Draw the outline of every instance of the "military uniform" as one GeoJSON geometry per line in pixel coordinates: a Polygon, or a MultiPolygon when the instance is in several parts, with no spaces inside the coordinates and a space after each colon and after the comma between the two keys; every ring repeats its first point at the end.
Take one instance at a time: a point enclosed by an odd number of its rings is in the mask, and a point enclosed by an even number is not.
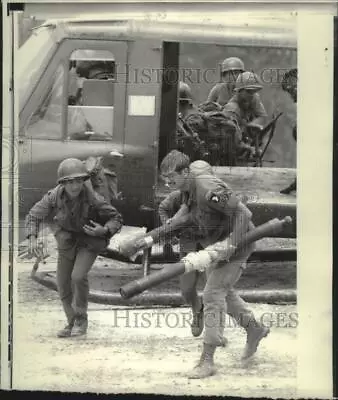
{"type": "Polygon", "coordinates": [[[207,101],[210,102],[215,102],[223,106],[227,104],[232,97],[233,97],[234,93],[235,84],[232,84],[228,82],[222,82],[224,83],[219,83],[214,86],[211,90],[208,96],[207,101]]]}
{"type": "MultiPolygon", "coordinates": [[[[158,211],[160,219],[162,224],[165,224],[167,220],[173,217],[179,210],[183,204],[187,204],[188,197],[189,193],[176,190],[172,192],[160,203],[158,211]]],[[[200,306],[196,287],[198,279],[202,274],[201,272],[194,271],[180,276],[180,289],[185,300],[194,307],[200,306]]],[[[179,236],[180,252],[180,259],[190,252],[202,249],[202,247],[192,239],[194,235],[194,228],[186,228],[182,233],[181,231],[179,236]]]]}
{"type": "Polygon", "coordinates": [[[235,94],[224,107],[223,112],[228,116],[234,118],[237,122],[242,132],[245,130],[246,125],[250,122],[255,123],[259,125],[264,125],[265,120],[267,116],[266,111],[258,93],[255,93],[249,109],[244,110],[240,105],[238,101],[238,96],[239,95],[235,94]]]}
{"type": "Polygon", "coordinates": [[[57,244],[58,253],[57,270],[57,285],[60,298],[69,324],[73,323],[76,318],[87,320],[88,295],[89,289],[87,275],[99,252],[106,248],[110,238],[122,227],[122,218],[116,209],[105,201],[103,197],[91,189],[89,185],[84,185],[78,197],[72,200],[67,194],[64,187],[60,184],[49,192],[38,202],[32,208],[26,218],[26,236],[38,236],[40,223],[46,220],[53,221],[53,229],[57,244]],[[108,232],[106,237],[93,237],[84,233],[83,228],[90,220],[94,221],[106,227],[108,232]]]}
{"type": "MultiPolygon", "coordinates": [[[[217,268],[207,271],[207,280],[203,295],[205,326],[204,343],[219,346],[224,344],[223,334],[224,326],[222,319],[226,313],[231,315],[247,330],[250,322],[254,320],[254,316],[245,303],[238,295],[233,286],[239,279],[254,246],[252,246],[232,258],[231,262],[222,264],[217,268]]],[[[236,214],[236,208],[239,201],[228,186],[224,182],[212,175],[198,175],[191,181],[187,204],[197,229],[194,229],[195,234],[191,238],[191,242],[203,248],[209,245],[227,238],[232,231],[233,220],[236,214]]]]}
{"type": "Polygon", "coordinates": [[[185,201],[185,199],[187,195],[186,193],[179,190],[172,191],[160,204],[158,209],[158,213],[162,224],[164,224],[177,213],[181,206],[185,201]]]}

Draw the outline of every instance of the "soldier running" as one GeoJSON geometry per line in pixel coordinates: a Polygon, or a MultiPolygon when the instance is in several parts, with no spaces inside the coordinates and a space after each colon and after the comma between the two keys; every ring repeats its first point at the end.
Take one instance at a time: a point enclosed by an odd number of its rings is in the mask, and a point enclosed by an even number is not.
{"type": "Polygon", "coordinates": [[[37,239],[41,223],[53,217],[54,233],[56,239],[58,252],[57,269],[57,285],[59,294],[68,322],[64,329],[56,333],[58,337],[80,336],[86,334],[88,325],[88,319],[87,315],[89,286],[88,281],[88,274],[98,254],[107,247],[111,237],[122,228],[122,217],[114,207],[106,202],[104,198],[94,191],[85,182],[88,176],[84,163],[77,159],[70,158],[61,162],[58,169],[58,185],[47,193],[42,199],[33,206],[26,218],[26,234],[29,241],[29,253],[39,258],[43,257],[42,250],[38,245],[37,239]]]}
{"type": "MultiPolygon", "coordinates": [[[[191,162],[186,155],[174,150],[165,157],[161,164],[161,173],[168,181],[172,188],[187,192],[188,196],[185,206],[185,210],[180,209],[181,213],[190,213],[193,221],[190,238],[192,246],[203,248],[216,242],[224,240],[231,235],[235,235],[236,239],[240,240],[241,236],[254,227],[251,221],[251,213],[237,198],[225,182],[206,172],[205,165],[198,171],[201,161],[191,162]]],[[[201,313],[200,323],[205,327],[203,350],[199,362],[188,377],[198,379],[213,375],[216,371],[213,358],[217,346],[223,346],[227,343],[223,337],[225,312],[229,314],[247,331],[247,341],[242,359],[246,360],[254,354],[261,339],[269,334],[269,329],[260,324],[255,318],[253,313],[239,296],[233,287],[240,277],[246,266],[246,262],[253,249],[252,245],[244,251],[234,256],[230,262],[225,261],[211,270],[207,271],[207,280],[203,295],[203,304],[200,309],[201,313]]],[[[193,272],[189,279],[188,275],[184,278],[190,280],[190,294],[195,298],[190,300],[190,304],[198,303],[196,284],[197,277],[193,272]]],[[[228,259],[234,254],[235,248],[229,246],[228,253],[228,259]]]]}
{"type": "MultiPolygon", "coordinates": [[[[197,284],[199,279],[203,279],[203,273],[196,271],[180,276],[180,286],[183,298],[191,306],[192,310],[193,320],[192,318],[191,329],[192,335],[196,337],[200,336],[203,330],[203,306],[202,299],[198,296],[197,289],[197,284]]],[[[186,207],[189,196],[189,191],[183,190],[174,190],[159,204],[159,214],[162,224],[169,223],[173,217],[177,218],[182,213],[183,215],[186,211],[186,207]]],[[[194,228],[190,229],[186,229],[179,234],[180,258],[182,258],[190,252],[199,251],[202,247],[193,240],[194,232],[194,228]]],[[[213,173],[212,167],[206,161],[196,161],[191,164],[190,171],[191,174],[195,173],[198,175],[203,173],[203,175],[212,175],[213,173]]],[[[169,245],[165,246],[165,251],[169,254],[169,245]]]]}
{"type": "Polygon", "coordinates": [[[221,65],[221,82],[216,84],[211,90],[207,98],[207,102],[214,102],[219,104],[223,107],[232,98],[234,94],[235,84],[237,78],[239,74],[245,71],[244,63],[240,58],[234,57],[229,57],[224,60],[221,65]]]}

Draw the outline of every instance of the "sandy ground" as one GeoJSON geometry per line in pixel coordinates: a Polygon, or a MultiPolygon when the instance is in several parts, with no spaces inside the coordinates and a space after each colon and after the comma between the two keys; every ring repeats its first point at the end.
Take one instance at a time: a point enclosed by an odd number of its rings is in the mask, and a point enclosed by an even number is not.
{"type": "Polygon", "coordinates": [[[115,393],[141,393],[201,395],[231,395],[235,396],[292,398],[296,396],[296,384],[297,330],[291,314],[296,312],[296,305],[278,305],[252,304],[256,316],[264,316],[264,322],[272,325],[270,335],[262,341],[257,353],[251,361],[245,365],[239,361],[246,337],[245,332],[237,326],[226,327],[226,336],[229,340],[229,347],[218,349],[215,359],[218,367],[218,374],[204,380],[190,380],[186,376],[198,359],[202,344],[202,338],[192,338],[187,320],[192,318],[187,308],[132,309],[94,304],[89,307],[89,327],[87,336],[83,338],[58,339],[55,335],[56,331],[64,326],[64,316],[56,293],[31,280],[30,275],[31,263],[17,264],[18,278],[18,290],[14,331],[14,362],[13,381],[15,389],[115,393]]]}

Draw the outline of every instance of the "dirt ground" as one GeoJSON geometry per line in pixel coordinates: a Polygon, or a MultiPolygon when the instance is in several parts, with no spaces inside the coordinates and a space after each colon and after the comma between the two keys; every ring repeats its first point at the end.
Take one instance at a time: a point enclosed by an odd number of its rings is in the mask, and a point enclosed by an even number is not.
{"type": "Polygon", "coordinates": [[[113,393],[147,393],[181,395],[230,395],[235,396],[292,398],[296,396],[296,366],[297,332],[295,320],[296,305],[278,305],[252,304],[253,311],[265,323],[271,325],[271,334],[262,341],[257,353],[249,363],[241,364],[240,358],[246,339],[245,331],[233,324],[226,327],[225,335],[229,340],[229,347],[218,349],[215,360],[218,367],[217,374],[204,380],[190,380],[186,376],[198,359],[202,344],[202,338],[192,338],[188,323],[191,317],[188,308],[157,308],[149,309],[106,306],[91,303],[89,307],[89,328],[86,338],[57,339],[55,335],[56,331],[64,326],[64,317],[57,294],[33,281],[30,277],[31,263],[17,264],[18,284],[14,331],[14,388],[21,390],[42,390],[113,393]]]}

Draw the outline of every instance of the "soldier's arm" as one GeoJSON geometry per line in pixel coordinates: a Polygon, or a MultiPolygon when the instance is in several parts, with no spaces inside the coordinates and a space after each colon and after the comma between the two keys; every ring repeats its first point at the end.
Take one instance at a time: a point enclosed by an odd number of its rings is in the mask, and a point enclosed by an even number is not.
{"type": "Polygon", "coordinates": [[[160,203],[158,211],[161,221],[162,224],[166,223],[170,218],[174,217],[181,208],[182,204],[182,195],[180,190],[178,190],[171,193],[160,203]]]}
{"type": "Polygon", "coordinates": [[[238,123],[239,125],[241,116],[240,115],[240,111],[239,109],[234,102],[230,101],[223,107],[223,114],[231,120],[232,120],[238,123]]]}
{"type": "Polygon", "coordinates": [[[250,210],[237,198],[230,188],[226,187],[221,187],[218,189],[207,193],[207,197],[208,204],[211,208],[220,212],[232,218],[232,229],[231,233],[229,237],[233,246],[237,247],[237,246],[247,232],[249,228],[251,222],[252,214],[250,210]]]}
{"type": "Polygon", "coordinates": [[[107,228],[108,236],[111,237],[116,233],[122,228],[123,222],[122,215],[117,211],[115,207],[114,207],[105,200],[103,196],[101,196],[97,193],[94,192],[94,205],[98,211],[99,215],[105,221],[104,227],[107,228]]]}
{"type": "Polygon", "coordinates": [[[159,205],[158,211],[160,219],[162,224],[166,223],[167,220],[173,217],[174,213],[175,214],[177,210],[177,207],[175,211],[175,205],[177,205],[177,198],[180,198],[180,191],[174,191],[167,196],[165,198],[159,205]]]}
{"type": "Polygon", "coordinates": [[[241,123],[241,118],[239,110],[233,102],[228,102],[224,107],[222,113],[228,118],[235,124],[235,143],[236,147],[241,145],[242,140],[241,123]]]}
{"type": "Polygon", "coordinates": [[[25,221],[25,225],[26,237],[34,236],[37,237],[38,235],[40,226],[43,221],[51,215],[55,207],[56,201],[57,189],[55,188],[44,195],[42,199],[33,206],[26,217],[25,221]]]}
{"type": "Polygon", "coordinates": [[[255,118],[249,123],[253,125],[258,125],[262,127],[265,125],[267,117],[267,113],[258,93],[257,93],[254,98],[254,103],[253,101],[255,118]]]}
{"type": "Polygon", "coordinates": [[[210,91],[208,96],[207,98],[207,102],[217,102],[219,94],[219,85],[215,85],[210,91]]]}

